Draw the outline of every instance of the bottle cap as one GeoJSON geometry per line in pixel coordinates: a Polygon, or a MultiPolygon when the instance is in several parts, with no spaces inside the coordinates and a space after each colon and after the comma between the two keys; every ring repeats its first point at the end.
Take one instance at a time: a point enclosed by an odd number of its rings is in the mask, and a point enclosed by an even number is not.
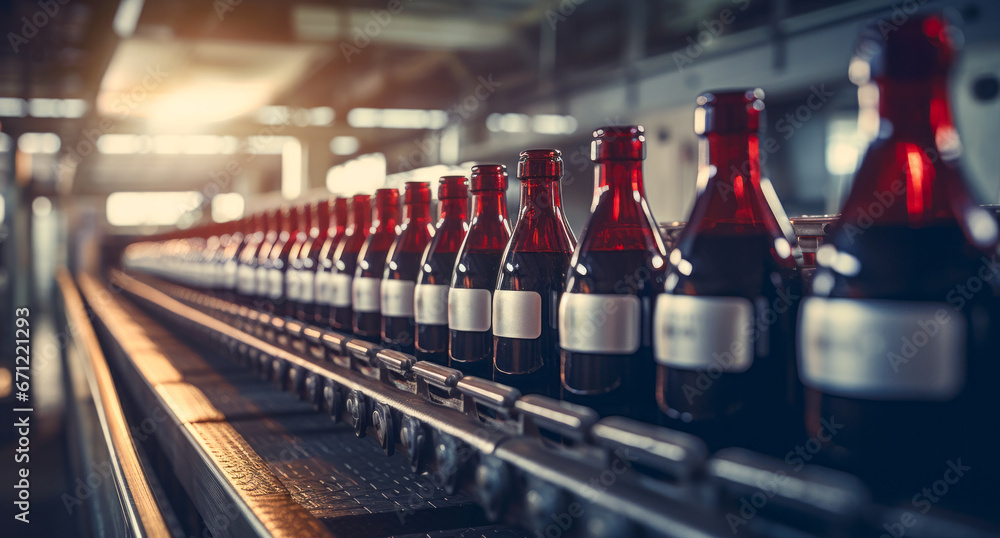
{"type": "Polygon", "coordinates": [[[608,126],[599,128],[593,132],[593,139],[591,149],[591,157],[594,162],[600,162],[608,160],[643,160],[645,156],[645,144],[644,127],[636,125],[637,126],[608,126]]]}
{"type": "Polygon", "coordinates": [[[763,100],[764,92],[758,88],[744,90],[733,90],[706,92],[697,98],[697,107],[695,111],[695,132],[699,135],[710,133],[726,134],[755,133],[759,130],[761,113],[765,108],[763,100]]]}
{"type": "Polygon", "coordinates": [[[553,178],[557,179],[562,177],[564,168],[562,153],[556,149],[533,149],[520,152],[517,170],[517,178],[522,179],[545,178],[553,178]]]}

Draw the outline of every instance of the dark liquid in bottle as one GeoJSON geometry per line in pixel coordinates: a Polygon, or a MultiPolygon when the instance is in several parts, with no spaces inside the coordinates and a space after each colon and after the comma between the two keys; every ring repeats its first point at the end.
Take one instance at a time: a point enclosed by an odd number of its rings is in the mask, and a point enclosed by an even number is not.
{"type": "MultiPolygon", "coordinates": [[[[918,228],[899,226],[874,226],[858,234],[838,233],[832,241],[839,251],[852,253],[862,264],[857,277],[835,276],[831,296],[943,303],[959,309],[965,319],[965,385],[954,399],[944,402],[914,401],[883,401],[846,398],[806,388],[806,425],[809,436],[821,430],[828,433],[832,424],[848,425],[837,429],[822,453],[822,463],[853,472],[865,478],[873,493],[887,503],[909,504],[913,496],[941,479],[951,462],[972,468],[959,483],[952,485],[947,495],[938,496],[941,506],[961,511],[995,515],[995,508],[982,492],[988,491],[998,472],[992,441],[996,438],[978,418],[1000,405],[995,384],[1000,375],[1000,363],[996,359],[997,337],[990,332],[990,316],[996,316],[996,299],[999,276],[988,258],[969,245],[958,225],[937,225],[918,228]]],[[[817,274],[822,279],[834,273],[822,267],[817,274]]]]}
{"type": "MultiPolygon", "coordinates": [[[[425,360],[448,366],[449,362],[448,352],[449,336],[449,330],[447,325],[419,324],[416,329],[415,353],[418,360],[425,360]]],[[[424,277],[424,284],[442,285],[449,286],[451,275],[458,252],[437,252],[426,262],[431,268],[424,277]]]]}
{"type": "Polygon", "coordinates": [[[379,312],[354,312],[355,321],[354,330],[355,335],[369,342],[376,343],[380,343],[382,317],[379,312]]]}
{"type": "Polygon", "coordinates": [[[522,394],[541,394],[553,396],[558,394],[559,376],[558,305],[569,257],[562,252],[521,252],[511,254],[510,265],[504,273],[504,289],[537,291],[541,296],[542,335],[535,339],[495,337],[494,381],[518,388],[522,394]]]}
{"type": "Polygon", "coordinates": [[[353,330],[353,320],[354,314],[351,306],[340,307],[334,306],[329,306],[329,322],[331,327],[336,330],[350,334],[353,330]]]}
{"type": "MultiPolygon", "coordinates": [[[[382,316],[382,342],[386,347],[406,353],[414,354],[414,347],[415,322],[413,317],[382,316]]],[[[400,252],[395,254],[397,265],[396,269],[389,268],[387,275],[388,279],[415,281],[418,273],[422,252],[400,252]]]]}
{"type": "MultiPolygon", "coordinates": [[[[481,332],[450,330],[450,365],[468,375],[473,375],[487,379],[492,379],[493,359],[493,335],[491,330],[481,332]]],[[[473,252],[464,257],[460,266],[456,267],[456,288],[468,288],[494,290],[503,252],[473,252]]]]}
{"type": "MultiPolygon", "coordinates": [[[[562,399],[593,408],[603,416],[620,415],[649,420],[655,415],[656,404],[654,394],[656,370],[652,355],[650,331],[652,306],[658,289],[663,285],[663,270],[650,268],[648,261],[651,256],[647,250],[591,250],[579,258],[578,264],[586,268],[586,275],[572,274],[567,292],[586,290],[594,294],[634,294],[640,298],[640,348],[632,355],[584,353],[562,349],[562,399]],[[621,382],[626,379],[634,380],[634,384],[624,389],[621,382]]],[[[600,331],[600,312],[595,312],[592,321],[600,331]]]]}
{"type": "Polygon", "coordinates": [[[713,450],[727,446],[744,446],[782,456],[802,440],[800,415],[795,412],[800,399],[794,351],[795,319],[801,294],[796,274],[779,265],[770,252],[774,242],[769,234],[740,235],[701,233],[696,237],[684,258],[696,268],[690,277],[680,274],[676,289],[695,296],[745,297],[754,304],[753,326],[749,327],[751,364],[747,371],[736,373],[709,372],[657,365],[660,407],[667,415],[668,427],[700,435],[713,450]]]}

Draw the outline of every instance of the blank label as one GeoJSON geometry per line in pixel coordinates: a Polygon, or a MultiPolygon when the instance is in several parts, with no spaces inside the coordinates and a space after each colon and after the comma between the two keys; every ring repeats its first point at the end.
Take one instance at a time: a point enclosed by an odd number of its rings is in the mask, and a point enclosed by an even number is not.
{"type": "Polygon", "coordinates": [[[381,284],[381,311],[384,316],[399,317],[414,317],[414,294],[415,282],[407,280],[391,280],[383,280],[381,284]]]}
{"type": "Polygon", "coordinates": [[[416,323],[428,325],[448,325],[448,303],[449,285],[419,284],[415,286],[414,296],[415,302],[415,319],[416,323]]]}
{"type": "Polygon", "coordinates": [[[587,353],[602,353],[627,355],[635,353],[640,347],[640,330],[641,304],[638,297],[631,295],[564,293],[560,302],[559,315],[560,346],[565,350],[587,353]]]}
{"type": "Polygon", "coordinates": [[[474,332],[485,332],[491,328],[491,316],[492,312],[491,295],[490,290],[476,289],[451,288],[448,298],[448,324],[450,329],[474,332]]]}
{"type": "Polygon", "coordinates": [[[362,312],[371,313],[380,311],[381,296],[380,289],[382,280],[380,278],[366,277],[354,278],[353,285],[353,309],[357,312],[362,312]]]}
{"type": "Polygon", "coordinates": [[[508,338],[533,339],[540,337],[542,328],[541,310],[542,304],[542,297],[535,291],[496,290],[493,296],[493,331],[495,336],[508,338]]]}

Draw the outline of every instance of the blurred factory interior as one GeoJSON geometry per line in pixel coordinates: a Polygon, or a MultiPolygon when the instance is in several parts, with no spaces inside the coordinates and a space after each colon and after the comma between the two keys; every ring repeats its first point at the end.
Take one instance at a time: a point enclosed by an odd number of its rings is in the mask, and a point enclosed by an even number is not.
{"type": "MultiPolygon", "coordinates": [[[[591,130],[604,124],[642,124],[647,132],[646,189],[652,212],[661,223],[685,219],[695,196],[698,142],[693,130],[695,96],[709,89],[760,87],[766,92],[767,117],[761,144],[763,166],[790,216],[836,213],[869,139],[858,128],[858,94],[847,69],[860,22],[919,5],[944,9],[960,31],[963,53],[953,80],[952,103],[966,150],[964,168],[984,203],[1000,203],[1000,79],[1000,3],[984,0],[457,0],[1,0],[4,42],[0,47],[0,293],[0,325],[7,329],[15,306],[30,305],[37,320],[34,351],[35,443],[39,448],[38,474],[52,473],[50,482],[40,478],[33,493],[53,516],[38,524],[51,536],[72,534],[74,515],[59,497],[67,490],[61,409],[72,395],[61,392],[58,336],[44,328],[57,266],[88,267],[97,264],[99,237],[126,238],[232,219],[286,202],[355,194],[416,179],[432,181],[448,173],[467,174],[472,163],[495,162],[514,168],[519,150],[536,147],[560,148],[566,161],[565,204],[570,222],[578,231],[588,216],[592,193],[591,130]]],[[[11,370],[0,375],[0,398],[11,394],[11,370]]],[[[510,188],[507,202],[516,211],[517,188],[510,188]]],[[[14,440],[6,427],[0,433],[4,448],[14,440]]]]}

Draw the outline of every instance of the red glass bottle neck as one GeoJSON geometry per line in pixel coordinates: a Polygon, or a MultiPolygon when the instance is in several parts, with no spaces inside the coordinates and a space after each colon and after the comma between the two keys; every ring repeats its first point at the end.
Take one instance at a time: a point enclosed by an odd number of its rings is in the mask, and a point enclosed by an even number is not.
{"type": "Polygon", "coordinates": [[[347,231],[352,235],[359,234],[367,235],[368,232],[372,225],[371,212],[367,207],[363,208],[356,208],[351,213],[351,221],[347,231]]]}
{"type": "Polygon", "coordinates": [[[295,212],[295,228],[298,233],[302,234],[309,235],[311,227],[312,215],[312,209],[303,209],[295,212]]]}
{"type": "Polygon", "coordinates": [[[491,220],[502,221],[507,221],[507,210],[505,193],[502,191],[484,191],[473,194],[473,203],[472,222],[491,220]]]}
{"type": "Polygon", "coordinates": [[[374,214],[372,224],[376,233],[388,233],[395,234],[395,229],[399,222],[399,210],[394,206],[377,207],[374,214]]]}
{"type": "Polygon", "coordinates": [[[901,138],[907,138],[932,144],[942,130],[954,131],[954,124],[949,106],[947,82],[942,76],[929,80],[905,81],[884,80],[878,82],[878,113],[880,118],[891,124],[893,134],[901,138]]]}
{"type": "Polygon", "coordinates": [[[430,223],[432,219],[430,207],[429,203],[416,202],[418,203],[404,204],[404,222],[410,225],[425,225],[430,223]]]}
{"type": "Polygon", "coordinates": [[[454,198],[452,199],[442,199],[439,206],[440,210],[439,218],[443,220],[457,220],[464,221],[468,219],[468,198],[454,198]]]}
{"type": "Polygon", "coordinates": [[[759,138],[754,132],[718,134],[709,132],[700,140],[698,198],[689,224],[699,231],[716,231],[725,233],[780,232],[774,225],[775,218],[764,198],[760,183],[759,138]]]}
{"type": "Polygon", "coordinates": [[[595,168],[595,181],[598,191],[606,187],[609,191],[637,192],[641,198],[645,197],[642,168],[643,161],[638,160],[607,160],[599,163],[595,168]]]}
{"type": "Polygon", "coordinates": [[[512,233],[512,250],[523,252],[558,252],[571,253],[577,242],[565,218],[562,207],[560,181],[555,178],[521,178],[520,208],[515,229],[512,233]]]}
{"type": "Polygon", "coordinates": [[[534,178],[532,179],[521,179],[520,202],[520,214],[524,214],[526,210],[535,210],[556,213],[562,209],[560,182],[555,178],[534,178]]]}

